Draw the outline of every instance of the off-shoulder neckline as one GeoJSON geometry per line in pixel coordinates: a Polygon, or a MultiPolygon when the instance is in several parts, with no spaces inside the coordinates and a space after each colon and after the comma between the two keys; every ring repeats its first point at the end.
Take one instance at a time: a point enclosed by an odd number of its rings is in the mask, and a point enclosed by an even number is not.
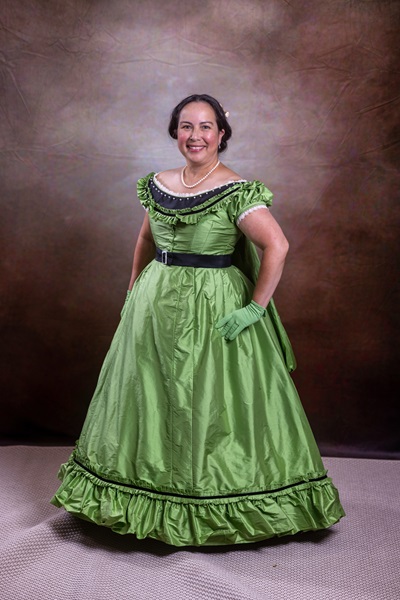
{"type": "Polygon", "coordinates": [[[177,197],[191,197],[198,196],[201,194],[206,194],[210,192],[234,183],[247,183],[247,180],[243,179],[235,180],[230,180],[225,183],[206,190],[202,190],[199,192],[194,193],[190,192],[186,193],[181,193],[175,192],[171,190],[165,186],[158,180],[158,176],[160,172],[154,173],[153,178],[154,184],[162,191],[170,195],[177,197]]]}

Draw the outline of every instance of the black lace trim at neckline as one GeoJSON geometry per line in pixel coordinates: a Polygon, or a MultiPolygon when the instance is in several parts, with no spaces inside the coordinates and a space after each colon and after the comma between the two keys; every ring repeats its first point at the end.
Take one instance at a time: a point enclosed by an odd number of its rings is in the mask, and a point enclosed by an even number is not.
{"type": "Polygon", "coordinates": [[[169,210],[184,209],[190,209],[201,205],[215,196],[222,196],[226,190],[230,194],[230,188],[237,185],[240,182],[231,182],[211,190],[199,193],[200,194],[185,196],[176,196],[160,189],[154,181],[152,177],[149,182],[149,189],[154,201],[161,207],[169,210]]]}

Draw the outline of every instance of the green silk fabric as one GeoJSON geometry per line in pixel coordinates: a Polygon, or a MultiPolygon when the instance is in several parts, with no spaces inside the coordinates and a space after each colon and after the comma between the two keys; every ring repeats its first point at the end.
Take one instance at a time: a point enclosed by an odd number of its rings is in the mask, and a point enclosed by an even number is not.
{"type": "Polygon", "coordinates": [[[258,265],[257,253],[235,225],[237,217],[249,207],[271,203],[271,193],[258,182],[236,184],[231,194],[212,204],[199,214],[181,211],[159,213],[148,191],[149,176],[138,183],[139,198],[149,213],[155,245],[168,251],[204,254],[235,254],[235,265],[222,269],[167,266],[153,260],[137,278],[101,371],[98,383],[74,454],[60,470],[61,486],[51,502],[78,516],[111,528],[118,533],[133,533],[139,538],[152,537],[174,545],[216,545],[248,542],[330,526],[344,515],[336,490],[326,472],[308,422],[289,373],[295,366],[294,354],[272,301],[265,316],[227,343],[214,327],[218,319],[251,301],[258,265]]]}

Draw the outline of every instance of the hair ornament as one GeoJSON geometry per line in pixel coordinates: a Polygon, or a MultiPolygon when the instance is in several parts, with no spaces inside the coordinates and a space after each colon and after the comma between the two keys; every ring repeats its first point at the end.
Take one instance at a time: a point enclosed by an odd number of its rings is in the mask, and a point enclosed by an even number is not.
{"type": "Polygon", "coordinates": [[[224,112],[225,118],[228,118],[230,114],[229,111],[225,111],[225,110],[220,102],[217,103],[220,105],[220,106],[223,112],[224,112]]]}

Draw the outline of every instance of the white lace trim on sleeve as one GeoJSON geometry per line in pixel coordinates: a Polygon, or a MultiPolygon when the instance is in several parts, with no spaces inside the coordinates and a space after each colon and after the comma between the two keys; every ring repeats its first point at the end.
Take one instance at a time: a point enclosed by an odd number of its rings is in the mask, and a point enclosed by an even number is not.
{"type": "Polygon", "coordinates": [[[264,209],[268,210],[268,207],[265,205],[261,205],[261,204],[252,207],[242,213],[241,214],[237,219],[236,224],[239,225],[242,220],[249,214],[259,209],[264,209]]]}

